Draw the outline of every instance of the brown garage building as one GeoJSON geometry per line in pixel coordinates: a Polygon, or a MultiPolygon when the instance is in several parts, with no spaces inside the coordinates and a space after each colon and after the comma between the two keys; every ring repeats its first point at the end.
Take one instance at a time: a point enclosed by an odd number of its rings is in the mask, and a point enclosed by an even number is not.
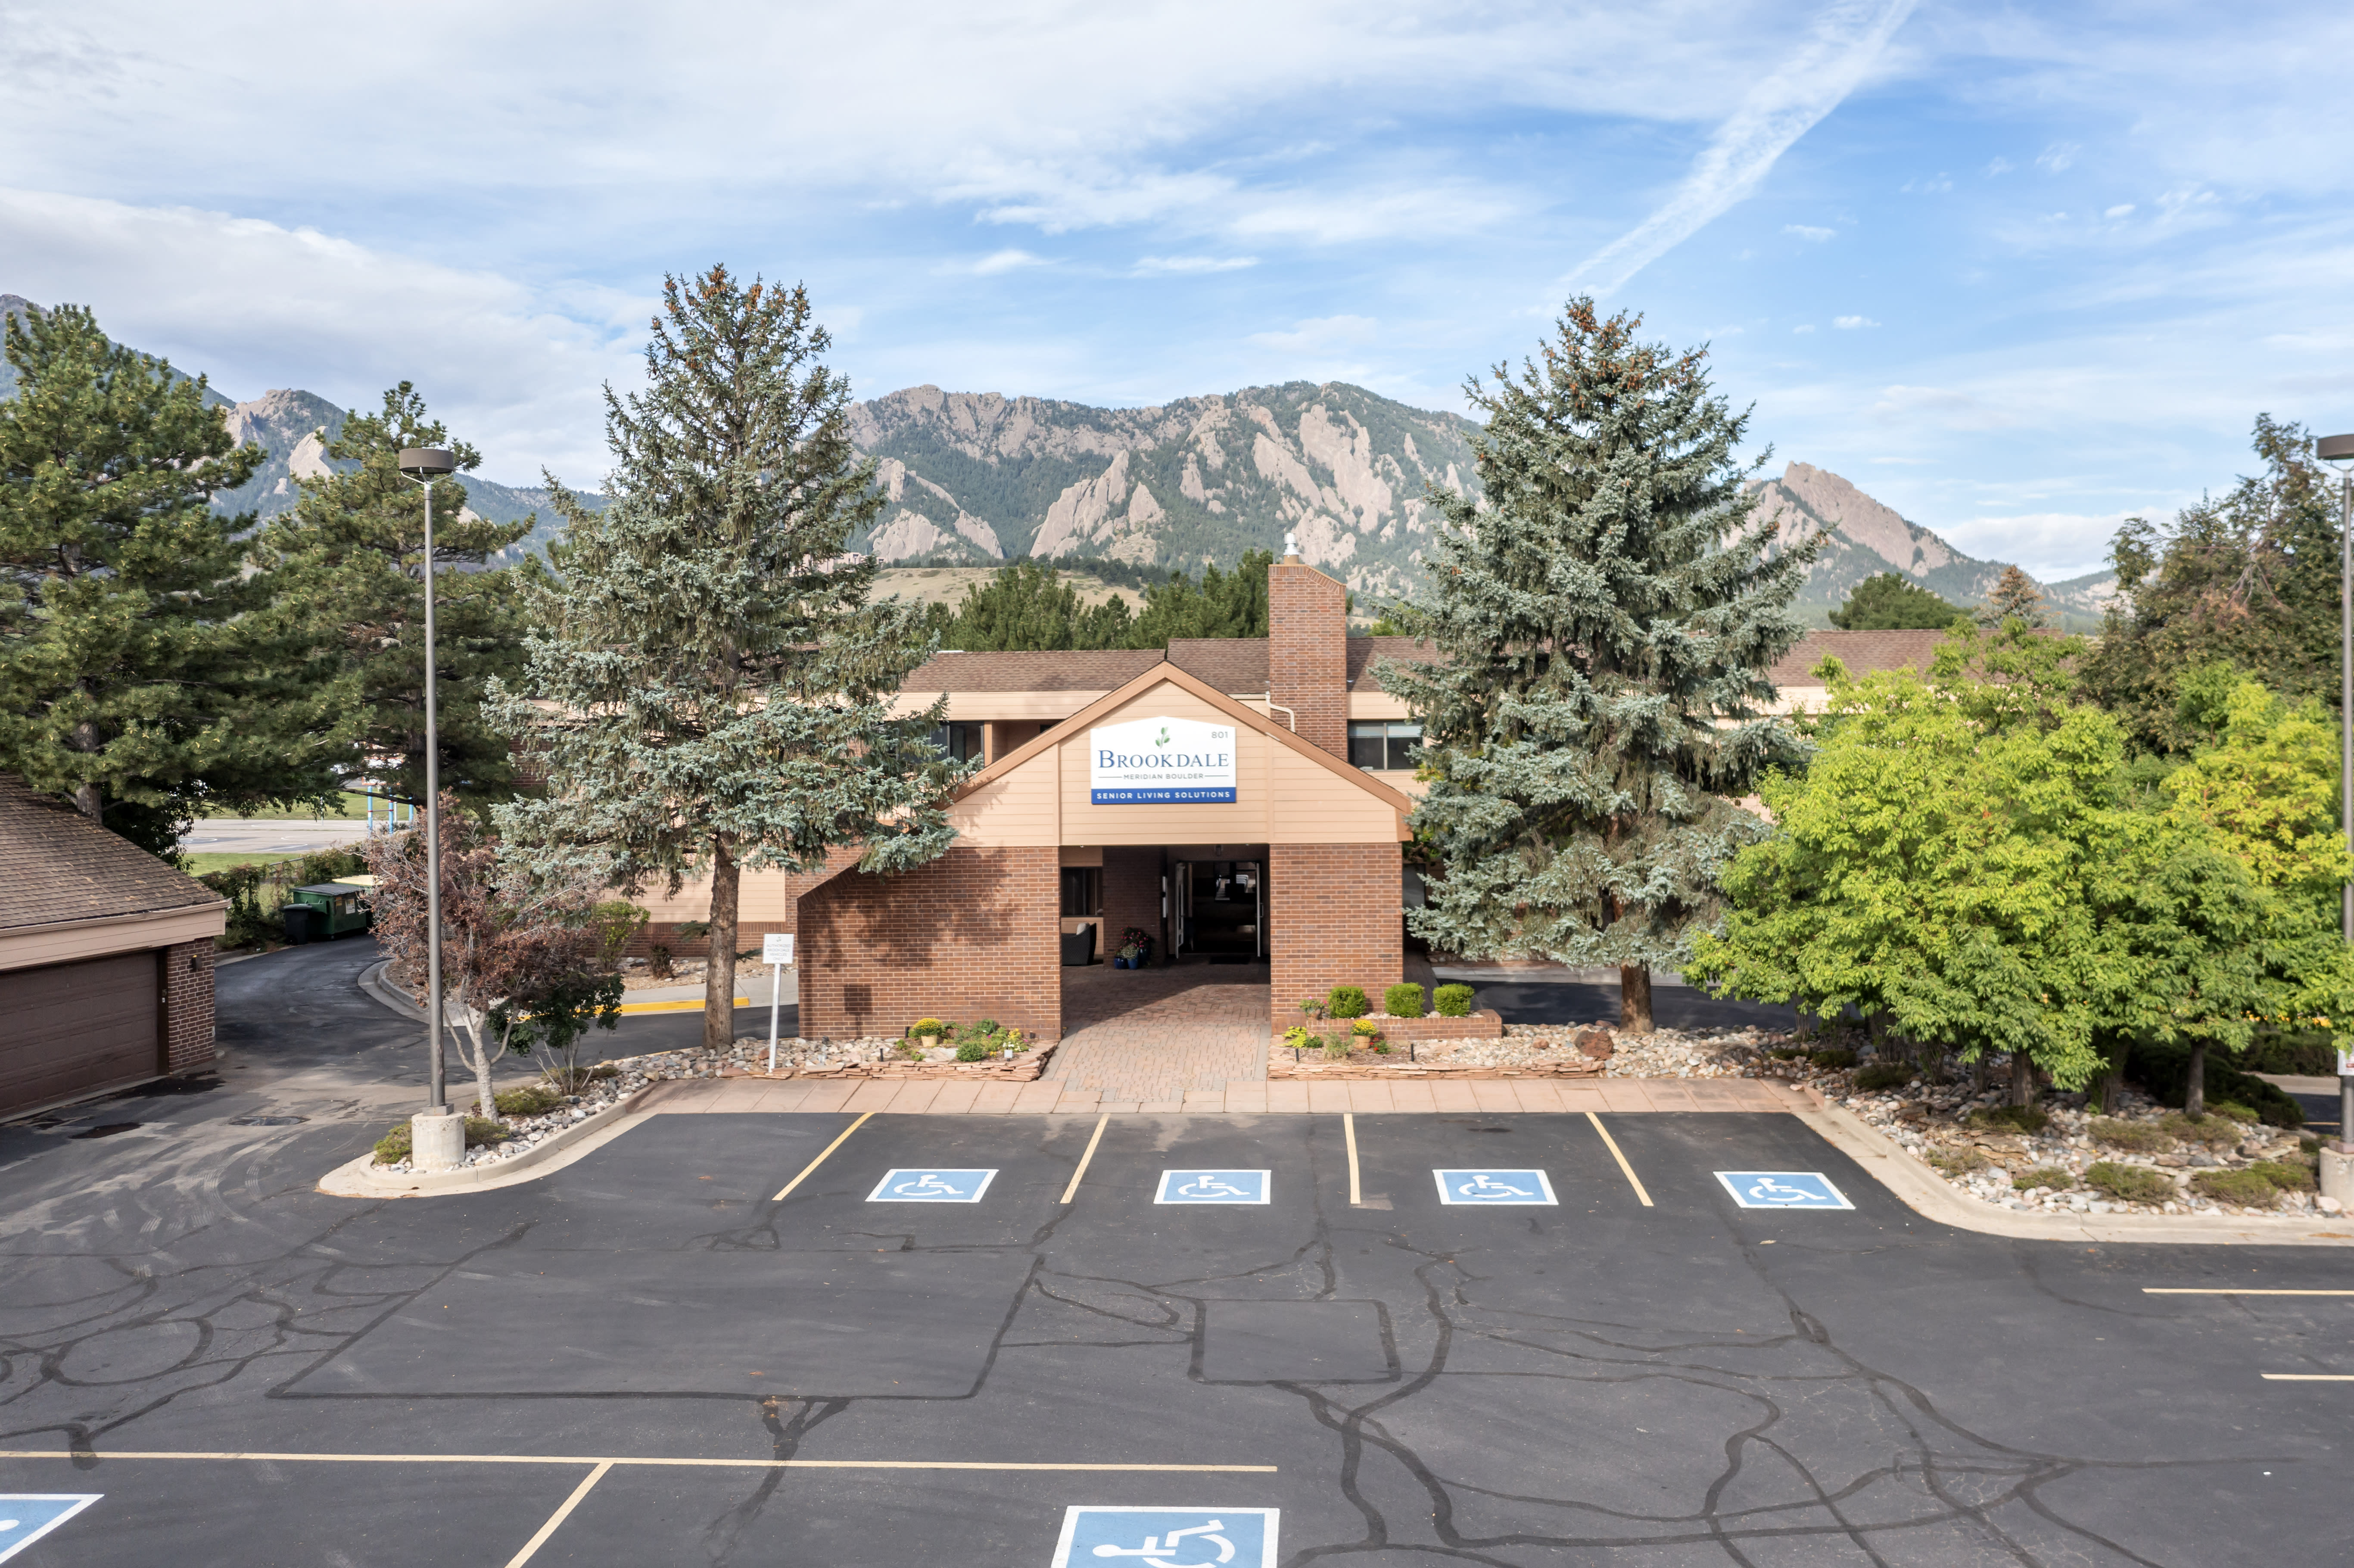
{"type": "Polygon", "coordinates": [[[0,1117],[196,1067],[214,1058],[214,941],[224,930],[226,903],[210,889],[85,818],[65,802],[0,775],[0,1117]]]}

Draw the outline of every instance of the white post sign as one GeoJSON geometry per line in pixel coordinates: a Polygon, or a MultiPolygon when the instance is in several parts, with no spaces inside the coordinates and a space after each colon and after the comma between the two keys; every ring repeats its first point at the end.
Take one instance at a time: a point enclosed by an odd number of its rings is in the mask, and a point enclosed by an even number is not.
{"type": "Polygon", "coordinates": [[[1234,803],[1236,799],[1236,736],[1233,726],[1171,717],[1158,717],[1096,727],[1090,730],[1089,758],[1090,800],[1095,805],[1178,803],[1234,803]]]}
{"type": "Polygon", "coordinates": [[[771,1011],[771,1036],[768,1062],[769,1072],[773,1075],[779,1044],[781,979],[783,969],[794,963],[795,936],[790,933],[769,933],[763,936],[762,959],[772,968],[771,1011]]]}

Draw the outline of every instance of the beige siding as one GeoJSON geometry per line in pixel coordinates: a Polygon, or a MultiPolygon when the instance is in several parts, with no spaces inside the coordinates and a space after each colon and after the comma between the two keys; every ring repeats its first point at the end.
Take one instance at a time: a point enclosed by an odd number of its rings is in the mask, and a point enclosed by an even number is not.
{"type": "Polygon", "coordinates": [[[55,964],[217,938],[225,930],[226,905],[217,905],[21,929],[0,934],[0,971],[55,964]]]}
{"type": "Polygon", "coordinates": [[[1399,813],[1386,802],[1367,792],[1351,788],[1315,760],[1279,747],[1270,748],[1270,827],[1266,842],[1285,844],[1333,844],[1398,842],[1402,836],[1399,813]]]}
{"type": "MultiPolygon", "coordinates": [[[[790,886],[790,874],[781,871],[746,868],[738,874],[738,922],[792,924],[795,917],[795,894],[790,886]]],[[[676,895],[667,895],[660,883],[651,884],[632,901],[648,910],[652,923],[669,923],[706,920],[711,906],[708,876],[684,881],[676,895]]]]}
{"type": "Polygon", "coordinates": [[[1154,804],[1097,807],[1089,801],[1088,729],[1078,729],[1054,748],[1060,756],[1065,842],[1076,844],[1148,845],[1210,842],[1253,843],[1266,842],[1267,802],[1265,754],[1271,744],[1260,732],[1237,723],[1232,715],[1171,683],[1152,688],[1095,722],[1104,725],[1165,716],[1231,726],[1237,732],[1236,802],[1230,804],[1154,804]]]}
{"type": "Polygon", "coordinates": [[[1348,717],[1352,720],[1405,720],[1414,716],[1404,699],[1372,686],[1369,680],[1350,694],[1348,700],[1348,717]]]}
{"type": "Polygon", "coordinates": [[[972,790],[950,807],[949,821],[963,842],[979,847],[1056,845],[1062,842],[1056,799],[1056,748],[1048,748],[1009,774],[972,790]]]}
{"type": "MultiPolygon", "coordinates": [[[[1107,694],[1105,691],[1055,691],[1037,692],[960,692],[948,694],[947,719],[956,722],[981,722],[998,720],[1057,720],[1069,716],[1107,694]]],[[[893,712],[902,715],[926,713],[941,694],[902,691],[893,700],[893,712]]]]}

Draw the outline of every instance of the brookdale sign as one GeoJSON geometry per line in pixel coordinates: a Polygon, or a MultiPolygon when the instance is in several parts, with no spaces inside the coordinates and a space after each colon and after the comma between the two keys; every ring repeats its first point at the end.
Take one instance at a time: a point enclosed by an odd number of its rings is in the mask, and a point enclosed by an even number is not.
{"type": "Polygon", "coordinates": [[[1091,804],[1231,803],[1235,802],[1235,732],[1232,726],[1170,717],[1157,717],[1090,729],[1089,767],[1091,804]]]}

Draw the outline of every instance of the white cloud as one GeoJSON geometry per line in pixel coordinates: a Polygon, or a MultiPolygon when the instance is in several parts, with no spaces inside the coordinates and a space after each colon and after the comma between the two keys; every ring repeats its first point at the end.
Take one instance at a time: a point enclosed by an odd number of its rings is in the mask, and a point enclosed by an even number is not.
{"type": "Polygon", "coordinates": [[[1970,394],[1947,388],[1895,385],[1884,387],[1868,412],[1884,423],[1907,425],[1926,424],[1959,430],[1985,430],[2016,425],[2017,416],[1970,394]]]}
{"type": "Polygon", "coordinates": [[[2105,210],[2104,217],[2110,219],[2121,219],[2136,212],[2136,204],[2126,203],[2110,207],[2105,210]]]}
{"type": "Polygon", "coordinates": [[[1828,228],[1794,224],[1784,225],[1782,232],[1815,243],[1823,243],[1835,237],[1836,231],[1828,228]]]}
{"type": "Polygon", "coordinates": [[[1146,256],[1139,259],[1133,270],[1134,275],[1144,276],[1214,273],[1246,269],[1257,265],[1259,260],[1254,256],[1228,257],[1181,256],[1146,256]]]}
{"type": "Polygon", "coordinates": [[[1324,352],[1341,345],[1367,342],[1375,335],[1377,323],[1372,318],[1346,314],[1299,321],[1291,332],[1272,332],[1251,334],[1247,341],[1257,345],[1292,352],[1310,353],[1324,352]]]}
{"type": "Polygon", "coordinates": [[[1978,557],[2014,561],[2042,582],[2062,581],[2104,568],[2111,541],[2128,516],[2146,514],[2126,511],[2091,513],[2050,511],[1974,516],[1939,530],[1956,546],[1978,557]]]}
{"type": "Polygon", "coordinates": [[[1916,0],[1840,0],[1816,16],[1808,41],[1776,70],[1754,85],[1732,116],[1722,124],[1673,196],[1639,225],[1580,264],[1565,281],[1607,296],[1655,260],[1752,193],[1787,149],[1840,104],[1876,69],[1893,34],[1913,9],[1916,0]]]}
{"type": "Polygon", "coordinates": [[[1051,265],[1046,259],[1023,249],[1009,248],[998,250],[978,260],[956,267],[951,270],[981,276],[996,275],[1029,268],[1051,265]]]}
{"type": "Polygon", "coordinates": [[[2081,148],[2073,143],[2055,143],[2038,155],[2035,161],[2037,166],[2052,175],[2063,172],[2073,165],[2081,148]]]}
{"type": "Polygon", "coordinates": [[[1851,330],[1878,327],[1882,323],[1863,315],[1843,315],[1836,318],[1833,323],[1836,328],[1842,330],[1851,330]]]}
{"type": "Polygon", "coordinates": [[[2011,171],[2014,166],[2008,159],[1999,156],[1989,162],[1984,172],[1987,176],[1999,176],[2011,171]]]}
{"type": "Polygon", "coordinates": [[[1792,332],[1797,334],[1811,334],[1817,330],[1813,323],[1804,323],[1793,327],[1792,332]]]}

